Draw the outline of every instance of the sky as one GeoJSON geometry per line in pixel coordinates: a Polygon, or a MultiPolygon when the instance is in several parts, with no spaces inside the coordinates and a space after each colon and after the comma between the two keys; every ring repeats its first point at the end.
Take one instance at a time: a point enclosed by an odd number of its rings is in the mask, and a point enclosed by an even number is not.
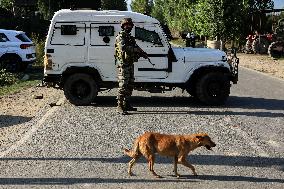
{"type": "Polygon", "coordinates": [[[277,8],[284,8],[284,0],[274,0],[274,7],[277,8]]]}
{"type": "MultiPolygon", "coordinates": [[[[281,8],[284,8],[284,0],[274,0],[274,8],[279,8],[277,9],[281,8]]],[[[128,8],[128,10],[130,10],[130,6],[131,0],[127,0],[128,8]]]]}

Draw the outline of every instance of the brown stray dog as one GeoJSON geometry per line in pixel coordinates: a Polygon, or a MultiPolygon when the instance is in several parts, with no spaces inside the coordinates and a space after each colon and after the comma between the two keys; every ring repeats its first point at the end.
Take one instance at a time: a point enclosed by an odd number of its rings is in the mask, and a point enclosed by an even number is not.
{"type": "Polygon", "coordinates": [[[194,166],[189,163],[186,159],[189,152],[199,147],[204,146],[209,150],[216,145],[206,133],[195,134],[189,135],[169,135],[150,132],[146,132],[135,140],[132,150],[124,149],[124,153],[133,159],[129,162],[128,173],[131,177],[133,175],[131,170],[136,161],[143,155],[147,160],[149,165],[149,169],[152,174],[158,178],[162,178],[157,174],[156,174],[153,168],[155,159],[155,152],[163,156],[168,156],[174,158],[174,170],[175,176],[180,177],[180,176],[177,172],[177,163],[181,164],[191,169],[196,177],[197,175],[194,166]]]}

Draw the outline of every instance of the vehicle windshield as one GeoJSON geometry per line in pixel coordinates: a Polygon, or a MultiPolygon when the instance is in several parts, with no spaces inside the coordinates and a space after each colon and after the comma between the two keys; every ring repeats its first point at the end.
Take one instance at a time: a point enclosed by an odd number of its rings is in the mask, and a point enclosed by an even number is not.
{"type": "Polygon", "coordinates": [[[22,41],[23,42],[31,42],[31,40],[23,33],[16,35],[15,37],[22,41]]]}

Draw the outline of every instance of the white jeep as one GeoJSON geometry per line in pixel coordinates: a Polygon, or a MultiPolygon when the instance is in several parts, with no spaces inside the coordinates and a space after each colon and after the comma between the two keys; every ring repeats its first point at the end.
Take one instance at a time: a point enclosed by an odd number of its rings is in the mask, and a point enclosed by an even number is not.
{"type": "Polygon", "coordinates": [[[63,89],[66,97],[72,104],[79,105],[88,105],[94,101],[99,91],[107,90],[118,87],[116,62],[114,56],[114,51],[115,37],[121,29],[120,23],[123,18],[130,17],[134,23],[132,34],[136,39],[137,44],[148,54],[150,61],[146,59],[141,58],[135,64],[135,90],[145,90],[151,92],[162,92],[172,90],[177,87],[184,89],[192,96],[198,98],[201,102],[211,105],[215,105],[224,104],[230,93],[230,82],[236,84],[238,79],[238,58],[235,56],[227,56],[225,52],[219,50],[203,48],[180,48],[172,47],[167,38],[159,21],[151,17],[138,13],[126,11],[104,11],[82,10],[61,10],[56,12],[51,22],[45,48],[45,58],[44,81],[47,85],[63,89]]]}
{"type": "Polygon", "coordinates": [[[6,70],[11,72],[24,71],[27,67],[28,65],[33,63],[36,59],[36,56],[35,47],[32,41],[27,37],[25,33],[21,31],[9,30],[0,29],[0,69],[6,69],[6,70]]]}

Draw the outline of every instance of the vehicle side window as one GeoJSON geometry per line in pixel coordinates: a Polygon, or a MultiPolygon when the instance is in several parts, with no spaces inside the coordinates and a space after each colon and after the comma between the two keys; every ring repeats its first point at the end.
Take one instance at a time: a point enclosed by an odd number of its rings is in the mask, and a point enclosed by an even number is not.
{"type": "Polygon", "coordinates": [[[52,45],[62,45],[77,46],[81,46],[85,45],[85,41],[86,25],[83,23],[71,23],[73,24],[67,23],[56,23],[53,31],[50,43],[52,45]]]}
{"type": "Polygon", "coordinates": [[[15,37],[21,41],[22,42],[31,42],[31,41],[26,35],[22,33],[23,34],[19,34],[15,36],[15,37]]]}
{"type": "Polygon", "coordinates": [[[9,41],[9,40],[5,34],[4,33],[0,33],[0,42],[5,42],[9,41]]]}
{"type": "Polygon", "coordinates": [[[77,29],[76,25],[61,25],[61,35],[77,35],[77,29]]]}
{"type": "Polygon", "coordinates": [[[91,26],[91,32],[90,45],[93,46],[108,46],[113,47],[115,42],[115,37],[119,31],[119,24],[111,25],[111,26],[107,24],[96,24],[92,23],[91,26]]]}
{"type": "Polygon", "coordinates": [[[143,28],[137,27],[135,27],[135,38],[142,41],[143,42],[147,42],[152,43],[157,46],[163,46],[163,45],[159,36],[155,31],[150,31],[143,28]]]}
{"type": "Polygon", "coordinates": [[[99,26],[99,36],[114,36],[114,27],[112,26],[99,26]]]}

